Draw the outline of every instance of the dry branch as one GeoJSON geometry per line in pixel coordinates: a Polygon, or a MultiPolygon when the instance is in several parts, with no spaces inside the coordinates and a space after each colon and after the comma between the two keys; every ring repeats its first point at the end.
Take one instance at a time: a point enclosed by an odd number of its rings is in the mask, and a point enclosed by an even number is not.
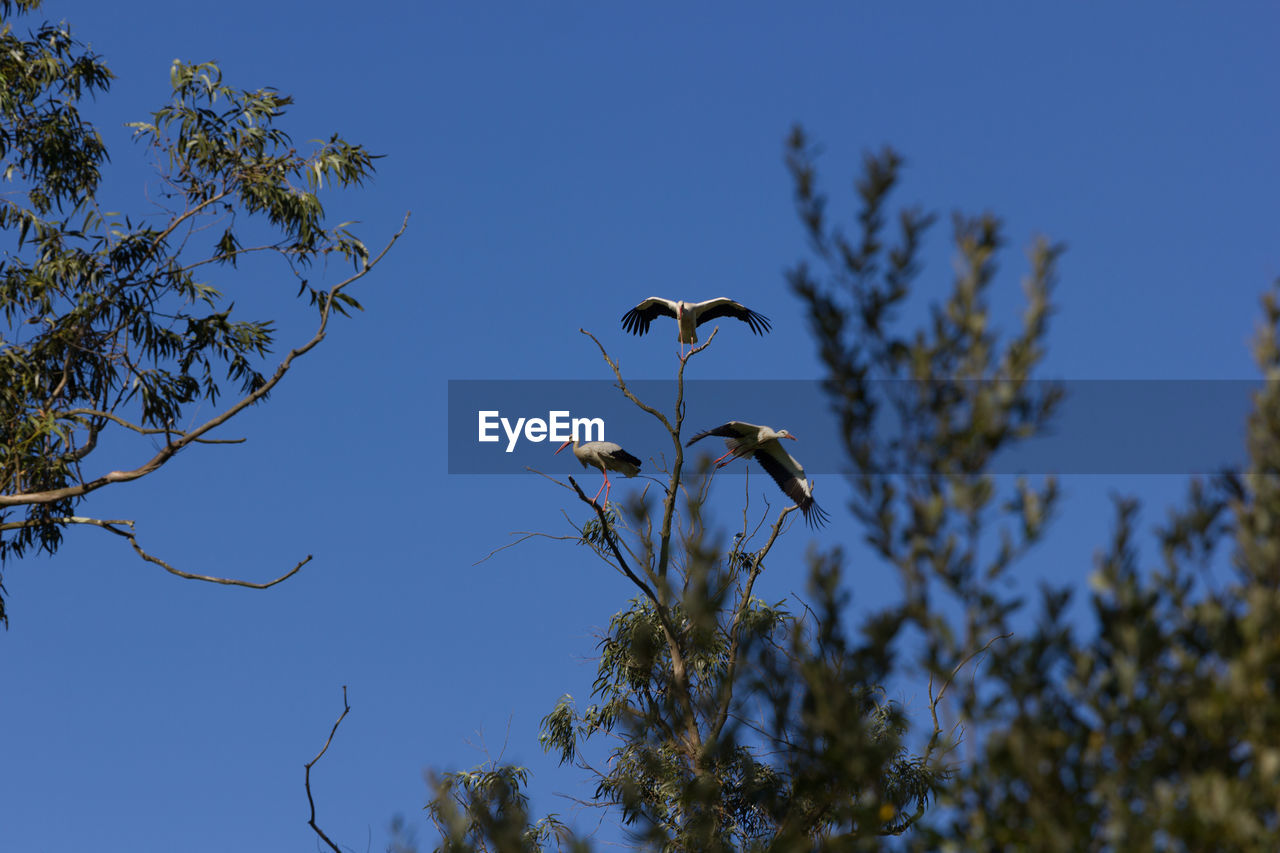
{"type": "Polygon", "coordinates": [[[313,759],[305,765],[304,783],[310,810],[310,815],[308,824],[322,841],[335,853],[343,853],[340,849],[320,828],[316,822],[316,811],[310,783],[310,773],[312,768],[327,751],[339,726],[350,710],[347,698],[347,686],[343,685],[343,696],[344,708],[341,714],[335,722],[325,743],[321,749],[313,759]]]}
{"type": "Polygon", "coordinates": [[[255,589],[265,589],[276,585],[291,577],[314,558],[308,555],[287,572],[267,582],[257,582],[225,577],[186,572],[147,552],[138,544],[134,530],[135,521],[127,519],[101,519],[79,516],[64,516],[60,517],[21,520],[0,524],[0,532],[49,524],[95,526],[126,539],[143,560],[159,566],[171,574],[185,579],[255,589]],[[120,525],[127,526],[128,530],[122,529],[120,525]]]}

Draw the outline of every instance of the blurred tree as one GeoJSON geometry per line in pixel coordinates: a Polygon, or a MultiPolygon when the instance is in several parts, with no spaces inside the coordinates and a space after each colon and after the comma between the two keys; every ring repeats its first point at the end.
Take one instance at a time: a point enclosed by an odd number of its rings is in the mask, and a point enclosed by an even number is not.
{"type": "MultiPolygon", "coordinates": [[[[44,24],[22,37],[13,30],[12,17],[39,9],[40,0],[0,0],[0,165],[7,188],[0,198],[0,229],[8,240],[0,264],[0,564],[34,549],[54,553],[69,525],[90,525],[126,538],[140,556],[182,577],[254,587],[275,584],[293,572],[263,584],[184,572],[145,552],[136,541],[133,522],[77,515],[82,502],[97,489],[146,477],[192,445],[225,442],[218,428],[266,397],[299,358],[323,340],[332,313],[360,307],[344,290],[372,269],[387,249],[375,257],[344,226],[328,227],[317,194],[323,186],[358,186],[372,175],[374,156],[336,136],[303,154],[275,124],[292,99],[272,90],[241,91],[224,85],[217,66],[173,63],[173,99],[148,121],[129,124],[154,158],[158,177],[148,191],[148,211],[133,216],[107,212],[98,194],[107,152],[99,133],[77,108],[83,98],[107,92],[112,75],[101,59],[74,38],[68,24],[44,24]],[[289,281],[319,314],[315,331],[268,371],[262,361],[275,344],[274,321],[235,319],[220,279],[245,266],[289,281]],[[325,275],[333,258],[351,265],[327,287],[311,283],[325,275]],[[130,455],[139,445],[106,438],[115,434],[140,436],[142,457],[130,455]],[[205,400],[215,413],[198,422],[193,414],[205,400]],[[100,464],[103,448],[126,464],[100,464]]],[[[0,596],[0,621],[8,616],[0,596]]]]}
{"type": "Polygon", "coordinates": [[[1246,470],[1192,483],[1187,501],[1155,535],[1164,563],[1144,573],[1134,544],[1137,502],[1117,497],[1116,533],[1091,578],[1092,625],[1078,639],[1066,621],[1073,588],[1042,586],[1035,615],[1025,613],[1024,591],[1007,580],[1009,565],[1040,540],[1058,495],[1052,478],[1035,487],[1019,480],[996,509],[997,480],[985,472],[994,451],[1047,427],[1062,392],[1051,383],[1030,382],[1043,351],[1057,248],[1042,241],[1033,246],[1023,328],[998,355],[984,293],[995,272],[990,260],[1000,244],[999,224],[993,217],[955,218],[960,274],[948,300],[933,309],[930,327],[895,335],[893,310],[909,296],[924,217],[911,210],[899,215],[900,239],[892,249],[880,243],[887,197],[897,180],[900,160],[890,152],[868,158],[861,182],[860,241],[851,244],[825,222],[825,198],[816,190],[812,152],[800,130],[791,139],[789,159],[801,215],[825,273],[821,284],[801,265],[791,283],[807,306],[827,372],[828,387],[855,471],[853,506],[871,547],[900,572],[906,592],[903,615],[921,641],[920,668],[934,675],[945,672],[983,637],[999,636],[984,667],[957,690],[950,718],[968,740],[969,754],[948,764],[935,808],[904,839],[911,850],[1280,850],[1280,713],[1274,701],[1280,682],[1280,350],[1276,289],[1263,300],[1266,319],[1255,353],[1267,384],[1253,399],[1246,470]],[[871,427],[884,406],[897,416],[903,439],[892,443],[871,427]],[[1231,581],[1218,578],[1226,549],[1235,568],[1231,581]]]}

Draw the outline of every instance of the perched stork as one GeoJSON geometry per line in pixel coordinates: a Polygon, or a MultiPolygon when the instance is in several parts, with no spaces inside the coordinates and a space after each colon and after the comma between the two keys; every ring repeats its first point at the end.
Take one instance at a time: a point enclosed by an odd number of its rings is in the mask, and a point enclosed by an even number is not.
{"type": "Polygon", "coordinates": [[[642,335],[648,332],[651,323],[657,316],[667,316],[675,318],[678,324],[678,340],[680,344],[695,344],[698,340],[696,328],[703,323],[722,317],[732,317],[746,323],[755,334],[762,335],[770,330],[770,322],[766,317],[733,300],[723,297],[696,303],[677,301],[651,296],[625,314],[622,319],[623,329],[633,334],[642,335]]]}
{"type": "Polygon", "coordinates": [[[604,476],[604,482],[593,498],[593,502],[598,498],[601,490],[605,491],[605,504],[608,505],[610,483],[608,474],[610,470],[620,473],[629,478],[636,476],[640,470],[641,460],[630,454],[617,444],[612,442],[594,441],[580,444],[576,437],[558,447],[557,454],[572,443],[574,456],[580,461],[584,468],[589,466],[600,469],[604,476]]]}
{"type": "Polygon", "coordinates": [[[813,498],[813,482],[806,479],[803,466],[780,446],[780,439],[798,440],[785,429],[776,431],[769,427],[735,421],[731,421],[693,436],[687,443],[686,447],[708,436],[724,437],[728,451],[715,461],[717,469],[729,464],[735,459],[753,456],[787,496],[800,507],[810,527],[822,527],[830,518],[813,498]]]}

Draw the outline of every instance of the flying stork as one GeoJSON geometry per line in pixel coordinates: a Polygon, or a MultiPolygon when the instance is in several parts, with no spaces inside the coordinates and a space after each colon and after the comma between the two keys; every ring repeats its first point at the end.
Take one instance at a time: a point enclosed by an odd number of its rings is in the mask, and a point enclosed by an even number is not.
{"type": "Polygon", "coordinates": [[[572,443],[574,456],[580,461],[584,468],[589,466],[600,469],[604,476],[604,482],[592,500],[594,504],[602,489],[605,493],[605,505],[608,505],[610,483],[608,474],[610,470],[620,473],[629,478],[636,476],[640,470],[641,460],[630,454],[617,444],[612,442],[594,441],[579,444],[579,440],[575,437],[558,447],[557,454],[572,443]]]}
{"type": "Polygon", "coordinates": [[[746,323],[756,335],[762,335],[770,330],[770,322],[766,317],[729,298],[723,297],[695,303],[650,297],[637,305],[622,317],[623,329],[638,336],[648,332],[651,323],[657,316],[668,316],[677,319],[679,344],[695,344],[698,340],[696,327],[708,321],[722,317],[732,317],[746,323]]]}
{"type": "Polygon", "coordinates": [[[728,451],[715,461],[717,469],[729,464],[735,459],[753,456],[787,496],[799,506],[809,527],[822,527],[830,518],[814,499],[812,482],[805,478],[804,467],[780,446],[780,439],[798,440],[787,431],[738,421],[731,421],[693,436],[687,443],[686,447],[708,436],[724,437],[728,451]]]}

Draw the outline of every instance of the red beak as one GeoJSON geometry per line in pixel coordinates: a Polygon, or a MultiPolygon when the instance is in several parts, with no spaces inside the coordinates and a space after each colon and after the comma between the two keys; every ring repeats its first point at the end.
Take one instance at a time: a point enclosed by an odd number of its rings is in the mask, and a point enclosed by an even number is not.
{"type": "Polygon", "coordinates": [[[571,444],[572,444],[572,439],[563,443],[557,450],[553,455],[557,454],[571,444]]]}

